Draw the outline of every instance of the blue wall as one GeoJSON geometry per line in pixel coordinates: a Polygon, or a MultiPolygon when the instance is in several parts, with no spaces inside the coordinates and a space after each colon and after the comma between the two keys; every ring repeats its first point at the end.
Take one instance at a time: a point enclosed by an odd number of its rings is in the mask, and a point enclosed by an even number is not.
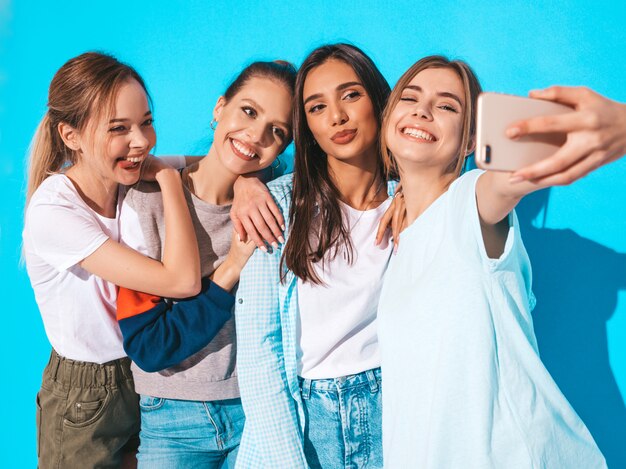
{"type": "MultiPolygon", "coordinates": [[[[626,3],[588,6],[586,1],[547,2],[541,7],[514,0],[491,6],[488,1],[390,2],[286,2],[250,1],[240,3],[205,1],[88,2],[71,0],[60,2],[0,0],[0,197],[4,201],[0,217],[0,270],[5,308],[1,345],[6,361],[1,393],[3,405],[2,464],[6,467],[35,467],[35,395],[50,351],[24,268],[19,265],[24,191],[25,153],[31,136],[45,108],[47,87],[55,71],[69,58],[90,49],[105,50],[134,65],[145,77],[154,98],[159,154],[197,152],[207,147],[212,106],[226,84],[245,62],[255,59],[286,59],[299,64],[310,49],[325,42],[347,40],[359,45],[375,59],[392,85],[408,66],[425,54],[442,53],[470,61],[487,90],[524,94],[530,89],[554,84],[585,84],[620,101],[626,101],[623,78],[626,67],[626,3]]],[[[534,314],[543,359],[566,395],[587,424],[612,467],[626,467],[626,254],[626,159],[609,166],[570,187],[557,188],[532,196],[520,210],[524,237],[535,267],[535,289],[539,304],[534,314]]]]}

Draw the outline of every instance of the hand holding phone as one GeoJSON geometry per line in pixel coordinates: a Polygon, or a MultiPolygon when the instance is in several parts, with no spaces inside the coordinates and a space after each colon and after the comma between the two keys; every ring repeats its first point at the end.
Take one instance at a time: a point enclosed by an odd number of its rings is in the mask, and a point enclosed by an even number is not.
{"type": "Polygon", "coordinates": [[[483,169],[501,171],[515,171],[535,163],[554,154],[566,142],[566,134],[558,132],[522,136],[516,140],[509,139],[506,134],[506,129],[515,122],[533,117],[555,115],[573,112],[572,108],[564,105],[547,101],[497,93],[486,92],[481,94],[478,99],[477,112],[477,142],[475,154],[477,166],[483,169]]]}

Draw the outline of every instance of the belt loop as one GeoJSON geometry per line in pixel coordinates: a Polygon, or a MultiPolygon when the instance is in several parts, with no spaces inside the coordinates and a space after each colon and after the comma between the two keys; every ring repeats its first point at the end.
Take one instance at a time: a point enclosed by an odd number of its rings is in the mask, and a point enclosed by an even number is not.
{"type": "Polygon", "coordinates": [[[306,400],[310,398],[312,382],[310,379],[304,379],[302,383],[302,398],[306,400]]]}
{"type": "Polygon", "coordinates": [[[378,391],[379,387],[374,371],[370,369],[365,372],[367,377],[370,390],[371,393],[375,393],[378,391]]]}
{"type": "Polygon", "coordinates": [[[58,372],[61,360],[61,359],[57,352],[53,350],[50,370],[51,376],[53,381],[57,381],[58,372]]]}

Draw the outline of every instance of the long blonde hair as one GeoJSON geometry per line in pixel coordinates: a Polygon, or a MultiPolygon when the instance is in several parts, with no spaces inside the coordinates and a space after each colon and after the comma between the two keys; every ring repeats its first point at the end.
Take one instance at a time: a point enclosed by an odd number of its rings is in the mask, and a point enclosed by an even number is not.
{"type": "Polygon", "coordinates": [[[30,146],[27,195],[27,204],[35,191],[48,176],[60,172],[77,162],[77,153],[66,146],[57,130],[60,123],[66,123],[80,132],[85,129],[90,119],[111,112],[117,93],[123,84],[133,79],[141,85],[149,98],[144,82],[138,73],[131,67],[106,54],[95,52],[88,52],[73,58],[66,62],[56,73],[51,82],[49,89],[47,110],[38,126],[30,146]]]}
{"type": "Polygon", "coordinates": [[[450,60],[443,56],[433,55],[422,58],[410,67],[400,78],[393,89],[390,95],[383,113],[380,143],[383,162],[387,175],[391,178],[397,178],[399,174],[397,163],[387,146],[386,131],[390,115],[399,101],[404,90],[418,73],[428,68],[443,68],[452,70],[458,75],[462,82],[464,90],[465,106],[461,145],[458,157],[452,169],[457,177],[461,174],[465,159],[466,153],[475,137],[476,131],[475,127],[476,103],[478,96],[482,90],[478,79],[468,64],[460,60],[450,60]]]}

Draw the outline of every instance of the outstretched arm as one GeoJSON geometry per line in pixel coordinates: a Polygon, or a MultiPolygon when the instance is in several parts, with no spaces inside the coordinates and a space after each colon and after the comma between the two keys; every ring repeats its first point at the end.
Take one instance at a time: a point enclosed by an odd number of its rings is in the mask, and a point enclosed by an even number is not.
{"type": "Polygon", "coordinates": [[[587,88],[554,86],[546,89],[531,92],[529,97],[552,101],[572,106],[575,112],[554,116],[537,117],[516,123],[509,127],[506,134],[511,138],[518,138],[525,135],[557,132],[567,134],[567,141],[554,155],[533,165],[518,171],[512,175],[514,179],[533,181],[544,186],[562,185],[569,184],[601,166],[614,161],[626,154],[626,104],[610,100],[587,88]]]}

